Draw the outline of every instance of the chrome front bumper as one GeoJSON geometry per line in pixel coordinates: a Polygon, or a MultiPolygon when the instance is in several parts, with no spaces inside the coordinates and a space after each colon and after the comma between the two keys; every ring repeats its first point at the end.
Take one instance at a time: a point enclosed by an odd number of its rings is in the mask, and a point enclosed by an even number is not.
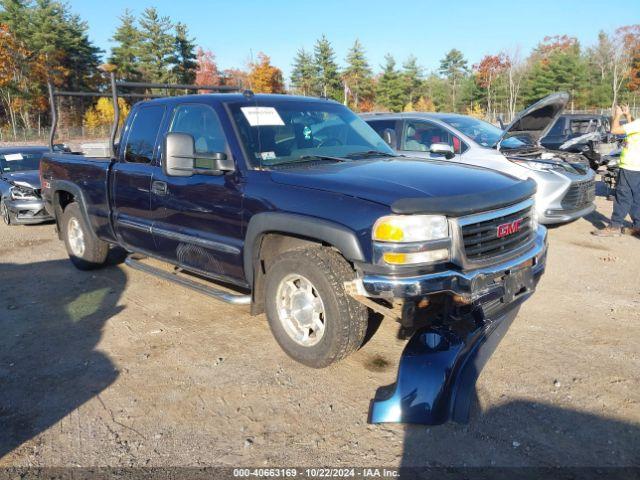
{"type": "Polygon", "coordinates": [[[367,275],[349,282],[350,290],[359,295],[371,298],[391,299],[396,298],[413,298],[438,293],[448,293],[462,297],[469,301],[473,301],[488,294],[494,289],[503,288],[503,278],[511,273],[529,269],[532,277],[538,277],[544,270],[546,261],[547,245],[547,229],[539,226],[533,245],[529,250],[515,257],[497,264],[466,271],[450,270],[417,276],[405,277],[397,277],[378,275],[367,275]]]}

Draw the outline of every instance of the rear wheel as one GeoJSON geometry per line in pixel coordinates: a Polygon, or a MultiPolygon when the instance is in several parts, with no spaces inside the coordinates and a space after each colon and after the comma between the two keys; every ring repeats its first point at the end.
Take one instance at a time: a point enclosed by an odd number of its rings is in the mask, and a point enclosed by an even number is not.
{"type": "Polygon", "coordinates": [[[286,252],[276,258],[267,271],[266,280],[266,311],[272,333],[283,350],[292,358],[310,367],[321,368],[341,360],[359,348],[364,340],[368,319],[368,309],[347,295],[343,283],[354,278],[354,271],[342,256],[329,248],[312,248],[286,252]]]}
{"type": "Polygon", "coordinates": [[[61,220],[61,227],[67,251],[70,259],[76,268],[83,270],[89,270],[101,267],[106,261],[109,250],[109,244],[97,238],[84,219],[82,215],[78,204],[74,202],[68,205],[63,212],[61,220]]]}

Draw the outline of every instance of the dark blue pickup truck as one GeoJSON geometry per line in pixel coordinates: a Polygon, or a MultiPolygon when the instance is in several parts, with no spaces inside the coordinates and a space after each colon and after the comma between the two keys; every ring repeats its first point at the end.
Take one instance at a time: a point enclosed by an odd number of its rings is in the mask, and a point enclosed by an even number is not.
{"type": "Polygon", "coordinates": [[[483,312],[483,340],[494,325],[511,322],[521,304],[533,291],[546,261],[546,230],[538,225],[532,209],[535,184],[480,168],[397,156],[365,122],[339,103],[323,99],[247,93],[192,95],[139,102],[134,106],[122,130],[115,158],[102,160],[74,154],[47,154],[41,165],[43,196],[73,263],[82,270],[104,265],[110,245],[118,245],[130,252],[129,265],[235,304],[250,304],[253,315],[265,311],[275,339],[291,357],[311,367],[325,367],[359,349],[366,335],[370,309],[398,321],[409,332],[421,326],[447,325],[461,313],[483,312]],[[174,273],[149,265],[148,258],[168,263],[174,273]]]}

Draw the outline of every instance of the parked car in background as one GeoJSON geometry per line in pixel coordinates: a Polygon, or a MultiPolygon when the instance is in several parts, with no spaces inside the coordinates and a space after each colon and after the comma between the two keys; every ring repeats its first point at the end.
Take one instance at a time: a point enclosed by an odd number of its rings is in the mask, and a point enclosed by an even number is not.
{"type": "Polygon", "coordinates": [[[415,157],[453,162],[485,167],[523,179],[531,178],[537,182],[536,211],[541,224],[554,224],[568,222],[581,217],[595,210],[595,174],[589,167],[588,161],[580,154],[547,150],[540,145],[540,140],[563,110],[569,98],[567,94],[561,93],[548,96],[517,115],[511,124],[504,130],[484,121],[469,116],[446,113],[385,113],[363,114],[362,118],[395,149],[401,153],[415,157]]]}
{"type": "Polygon", "coordinates": [[[615,135],[610,134],[610,119],[607,115],[569,114],[561,114],[548,132],[541,140],[541,145],[548,149],[580,153],[588,159],[592,168],[596,171],[603,163],[603,158],[618,147],[618,141],[615,135]]]}
{"type": "Polygon", "coordinates": [[[49,147],[39,146],[0,147],[0,215],[6,225],[20,224],[34,224],[54,219],[46,212],[41,195],[41,188],[39,174],[40,161],[44,153],[49,151],[49,147]]]}

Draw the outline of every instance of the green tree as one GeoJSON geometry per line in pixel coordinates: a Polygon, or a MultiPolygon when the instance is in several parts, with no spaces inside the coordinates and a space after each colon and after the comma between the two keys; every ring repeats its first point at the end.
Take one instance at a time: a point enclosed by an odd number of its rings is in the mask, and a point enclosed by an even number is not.
{"type": "Polygon", "coordinates": [[[533,65],[525,86],[524,97],[527,104],[532,103],[549,94],[560,91],[566,91],[571,95],[572,109],[576,103],[581,106],[585,105],[584,101],[587,77],[586,60],[581,56],[579,44],[576,39],[564,36],[547,38],[539,45],[532,56],[533,65]]]}
{"type": "Polygon", "coordinates": [[[126,9],[119,18],[120,22],[111,40],[117,44],[112,48],[108,62],[115,65],[118,76],[122,79],[130,81],[135,81],[141,79],[141,73],[138,67],[139,59],[141,37],[140,32],[136,26],[136,18],[129,9],[126,9]]]}
{"type": "Polygon", "coordinates": [[[446,111],[450,109],[450,94],[448,85],[446,80],[434,73],[430,73],[425,79],[422,84],[421,90],[421,94],[425,99],[429,99],[433,103],[434,111],[446,111]]]}
{"type": "Polygon", "coordinates": [[[405,86],[408,103],[412,103],[418,99],[421,86],[422,86],[423,76],[423,69],[418,65],[416,57],[411,54],[402,65],[402,76],[405,86]]]}
{"type": "MultiPolygon", "coordinates": [[[[50,0],[0,0],[0,22],[7,25],[18,43],[29,52],[29,61],[34,60],[39,67],[39,71],[30,73],[28,88],[23,88],[15,100],[21,104],[20,115],[23,125],[29,128],[35,117],[39,118],[46,111],[47,99],[46,82],[51,80],[60,87],[71,90],[79,90],[96,87],[101,78],[97,71],[101,50],[94,46],[88,38],[86,23],[70,11],[68,4],[50,0]]],[[[81,99],[66,99],[61,100],[60,118],[62,124],[68,120],[80,122],[82,117],[81,99]]]]}
{"type": "Polygon", "coordinates": [[[317,94],[318,88],[318,72],[312,55],[303,48],[298,50],[294,59],[291,77],[291,82],[296,91],[306,96],[317,94]]]}
{"type": "Polygon", "coordinates": [[[451,108],[455,111],[457,107],[457,99],[458,87],[462,78],[463,78],[467,75],[468,69],[467,61],[459,50],[455,49],[451,49],[441,61],[439,70],[440,74],[444,76],[448,79],[451,93],[451,108]]]}
{"type": "Polygon", "coordinates": [[[335,60],[335,53],[331,44],[324,34],[316,43],[314,47],[314,58],[319,78],[319,82],[321,94],[325,97],[340,100],[342,91],[339,73],[337,64],[335,60]]]}
{"type": "Polygon", "coordinates": [[[402,111],[405,104],[405,96],[403,80],[400,74],[396,68],[396,63],[394,57],[390,54],[385,54],[385,63],[382,74],[378,80],[376,92],[376,99],[378,103],[394,112],[398,112],[402,111]]]}
{"type": "Polygon", "coordinates": [[[372,72],[367,60],[365,51],[360,42],[356,39],[353,45],[348,52],[346,58],[346,62],[347,66],[343,73],[343,79],[348,88],[353,99],[353,107],[357,112],[360,108],[360,101],[370,99],[373,95],[373,91],[372,72]]]}
{"type": "Polygon", "coordinates": [[[184,84],[193,84],[196,77],[196,71],[197,65],[194,40],[189,38],[187,26],[179,22],[175,26],[174,54],[169,61],[174,65],[172,71],[175,81],[184,84]]]}
{"type": "Polygon", "coordinates": [[[165,16],[160,17],[156,8],[150,7],[145,9],[140,20],[141,43],[140,48],[140,68],[147,79],[153,82],[166,82],[170,81],[171,73],[169,69],[172,55],[174,51],[174,37],[171,33],[173,25],[169,18],[165,16]]]}

